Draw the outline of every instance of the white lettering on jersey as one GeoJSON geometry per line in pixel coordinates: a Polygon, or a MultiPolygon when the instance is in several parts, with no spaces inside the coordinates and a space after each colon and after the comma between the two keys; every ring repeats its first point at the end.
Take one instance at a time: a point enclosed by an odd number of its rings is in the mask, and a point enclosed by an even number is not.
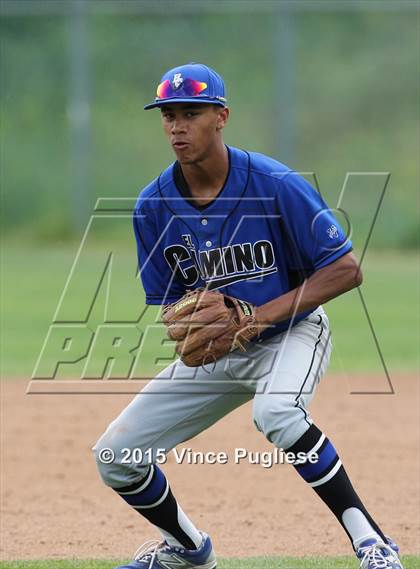
{"type": "Polygon", "coordinates": [[[267,240],[261,240],[254,243],[247,242],[228,246],[197,251],[190,234],[183,234],[182,238],[185,245],[175,244],[165,248],[164,255],[166,260],[179,279],[190,285],[198,281],[199,275],[203,281],[211,282],[219,288],[235,282],[267,276],[276,272],[274,251],[272,243],[267,240]]]}

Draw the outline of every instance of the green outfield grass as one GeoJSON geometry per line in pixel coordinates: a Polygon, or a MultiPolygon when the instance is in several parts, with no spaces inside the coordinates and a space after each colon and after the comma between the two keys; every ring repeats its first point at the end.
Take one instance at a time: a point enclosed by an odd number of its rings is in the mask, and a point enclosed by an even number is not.
{"type": "MultiPolygon", "coordinates": [[[[358,566],[357,560],[353,557],[342,557],[336,558],[322,557],[308,557],[299,559],[287,557],[257,557],[245,559],[222,559],[218,561],[217,569],[356,569],[358,566]]],[[[97,561],[93,560],[79,561],[74,561],[70,560],[66,561],[51,560],[49,561],[24,561],[4,562],[0,563],[1,569],[113,569],[118,561],[97,561]]],[[[420,556],[405,556],[403,559],[405,569],[415,569],[419,568],[420,556]]]]}
{"type": "MultiPolygon", "coordinates": [[[[30,377],[44,341],[78,249],[77,245],[23,249],[12,243],[3,247],[2,268],[2,329],[1,340],[3,377],[30,377]]],[[[362,290],[389,372],[412,371],[417,370],[419,341],[416,317],[418,309],[418,258],[415,254],[405,255],[396,252],[388,254],[369,252],[364,263],[365,278],[362,290]]],[[[333,331],[334,349],[330,370],[342,372],[382,372],[381,364],[357,290],[351,292],[329,303],[326,307],[333,331]]],[[[143,292],[135,277],[135,245],[131,239],[114,245],[114,254],[111,283],[108,288],[108,318],[114,321],[127,321],[139,314],[144,304],[143,292]]],[[[110,239],[105,246],[98,241],[87,246],[76,269],[59,315],[61,320],[72,321],[82,318],[98,284],[110,247],[110,239]]],[[[173,352],[172,347],[159,344],[164,337],[164,329],[156,329],[146,344],[142,355],[140,372],[153,374],[155,370],[153,362],[157,354],[168,358],[173,352]]],[[[106,283],[100,290],[88,321],[92,330],[103,321],[106,283]]],[[[61,367],[62,377],[79,377],[84,361],[61,367]]],[[[99,348],[92,357],[91,366],[94,371],[103,367],[105,355],[99,348]]],[[[157,313],[157,308],[150,308],[138,327],[143,329],[145,323],[153,323],[157,313]]],[[[51,363],[46,355],[45,364],[47,368],[51,363]]]]}

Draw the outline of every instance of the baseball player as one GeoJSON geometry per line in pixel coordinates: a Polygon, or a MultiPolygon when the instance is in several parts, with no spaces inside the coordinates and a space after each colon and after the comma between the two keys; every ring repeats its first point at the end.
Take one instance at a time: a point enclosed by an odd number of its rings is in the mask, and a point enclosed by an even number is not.
{"type": "Polygon", "coordinates": [[[299,457],[292,466],[334,514],[348,536],[363,569],[402,569],[396,544],[383,533],[358,496],[331,441],[313,421],[307,408],[327,367],[331,350],[329,326],[322,304],[360,285],[363,279],[349,239],[317,191],[301,176],[273,158],[225,145],[221,134],[230,117],[223,80],[214,70],[202,64],[190,63],[170,70],[160,79],[155,100],[144,109],[160,108],[163,128],[177,159],[141,192],[134,211],[134,229],[137,242],[139,267],[147,304],[163,305],[163,321],[180,357],[155,377],[112,423],[93,448],[102,480],[159,530],[163,540],[148,542],[123,569],[216,568],[216,558],[210,537],[195,526],[173,495],[158,458],[204,430],[245,402],[253,400],[253,424],[272,444],[299,457]],[[142,459],[128,462],[122,449],[137,449],[142,459]],[[111,448],[116,459],[109,464],[101,460],[101,449],[111,448]]]}

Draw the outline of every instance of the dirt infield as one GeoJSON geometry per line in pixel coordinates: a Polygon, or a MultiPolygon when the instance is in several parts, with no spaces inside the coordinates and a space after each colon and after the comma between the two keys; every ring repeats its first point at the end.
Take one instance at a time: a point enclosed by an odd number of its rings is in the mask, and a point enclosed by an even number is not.
{"type": "MultiPolygon", "coordinates": [[[[159,536],[149,525],[100,482],[90,449],[103,430],[132,397],[119,395],[25,395],[27,381],[4,381],[2,385],[2,530],[1,559],[72,558],[128,558],[143,540],[159,536]]],[[[340,555],[349,553],[349,545],[344,533],[324,505],[288,465],[277,465],[269,469],[246,462],[236,465],[233,460],[235,448],[244,447],[250,451],[273,450],[252,424],[251,405],[247,404],[189,443],[181,446],[203,451],[226,451],[230,463],[223,465],[178,465],[172,456],[164,469],[181,504],[198,526],[212,534],[217,553],[224,556],[289,555],[340,555]]],[[[418,463],[419,385],[415,376],[392,376],[396,395],[350,395],[346,378],[330,375],[323,380],[312,407],[312,413],[317,423],[333,440],[360,494],[385,531],[397,539],[404,553],[419,554],[419,470],[418,463]]],[[[375,378],[356,378],[358,386],[376,382],[375,378]]]]}

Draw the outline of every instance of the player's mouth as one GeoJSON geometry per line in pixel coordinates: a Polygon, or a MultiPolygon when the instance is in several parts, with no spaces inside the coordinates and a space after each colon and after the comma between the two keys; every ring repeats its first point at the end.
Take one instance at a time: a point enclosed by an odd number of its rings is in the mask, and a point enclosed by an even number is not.
{"type": "Polygon", "coordinates": [[[173,142],[172,145],[176,150],[182,150],[186,149],[189,145],[189,143],[182,141],[175,141],[177,142],[173,142]]]}

